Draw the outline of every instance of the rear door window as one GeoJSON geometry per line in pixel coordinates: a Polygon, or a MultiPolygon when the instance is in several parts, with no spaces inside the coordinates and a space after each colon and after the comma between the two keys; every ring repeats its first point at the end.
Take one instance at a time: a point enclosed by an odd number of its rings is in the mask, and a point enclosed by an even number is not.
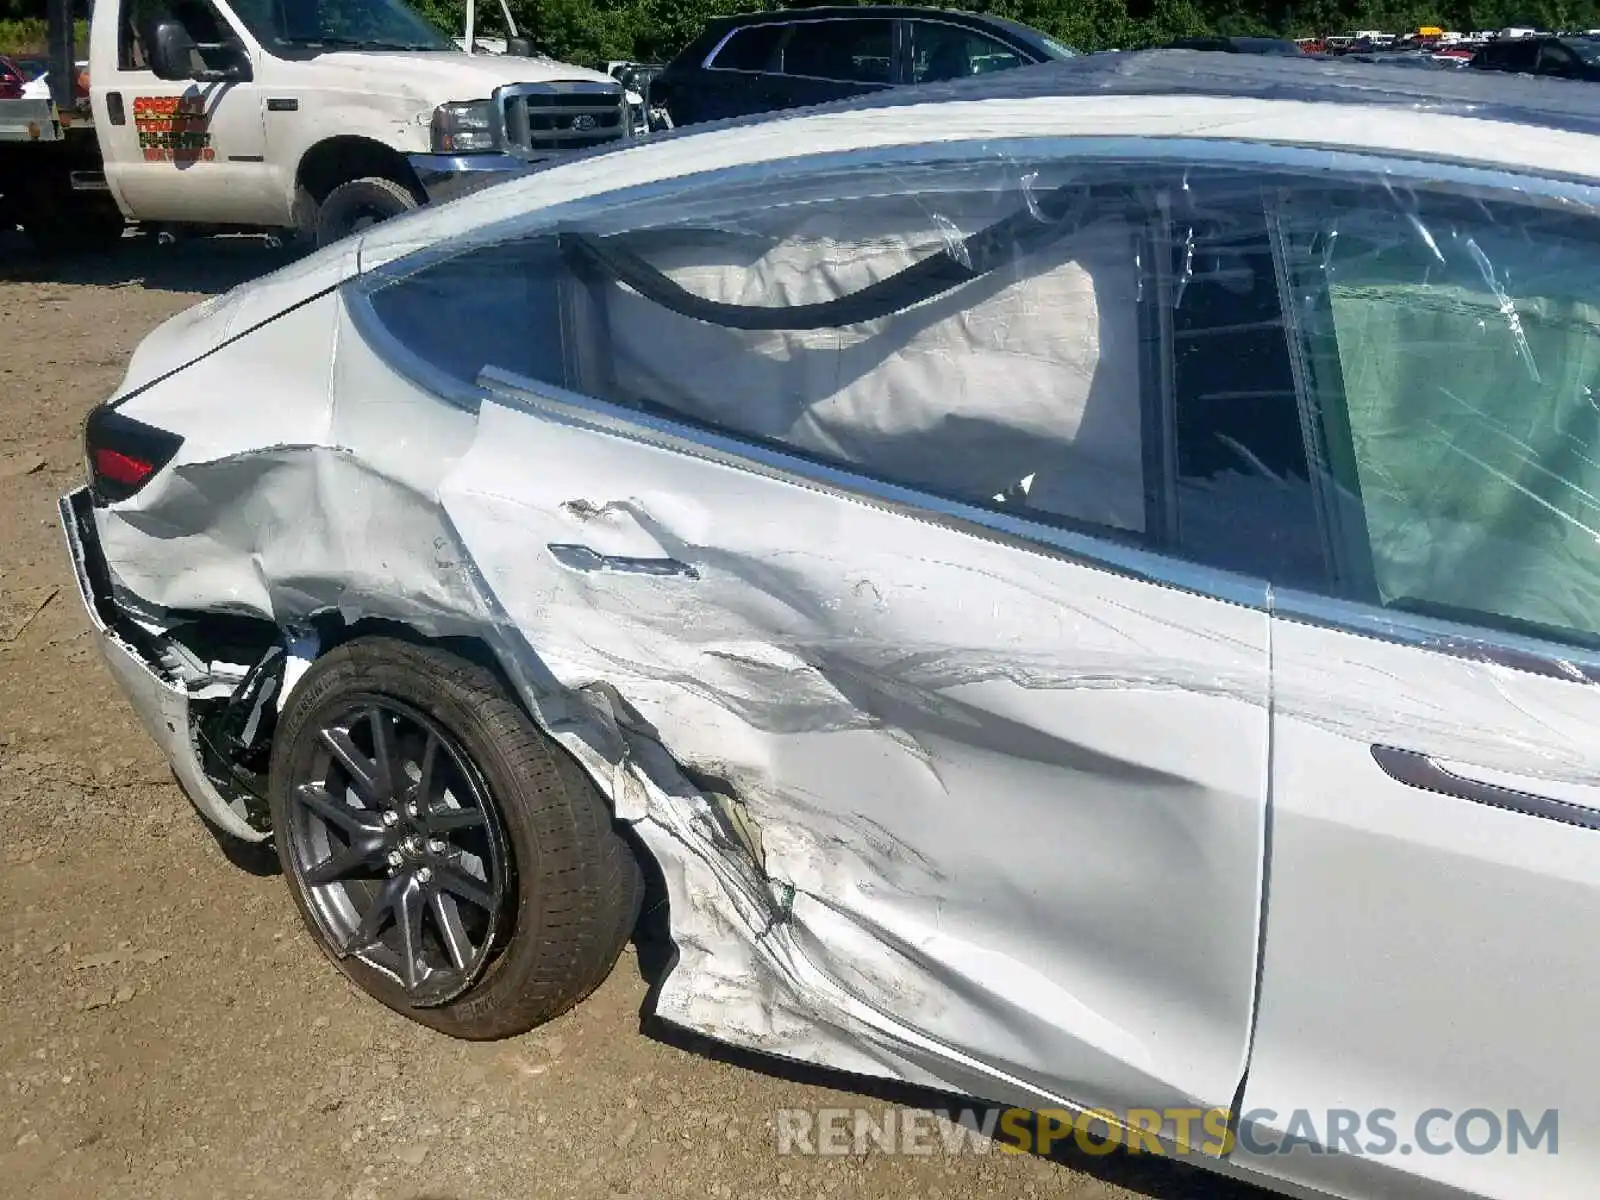
{"type": "Polygon", "coordinates": [[[914,20],[907,23],[910,45],[911,77],[913,83],[944,81],[1022,66],[1025,60],[1013,49],[993,39],[962,27],[940,22],[914,20]]]}
{"type": "Polygon", "coordinates": [[[1100,188],[1071,163],[1005,164],[984,158],[935,166],[892,166],[868,159],[844,167],[693,186],[667,200],[565,220],[560,228],[468,250],[391,277],[379,272],[359,285],[380,332],[375,345],[423,385],[465,399],[487,367],[949,500],[1145,542],[1150,487],[1140,271],[1148,235],[1146,211],[1123,185],[1100,188]]]}
{"type": "Polygon", "coordinates": [[[1262,174],[1182,164],[1096,164],[1070,159],[897,166],[872,161],[744,183],[696,185],[663,202],[566,220],[560,229],[485,246],[394,276],[382,271],[360,284],[398,367],[447,393],[470,396],[488,367],[956,501],[1131,542],[1201,564],[1313,590],[1331,589],[1262,174]]]}
{"type": "Polygon", "coordinates": [[[880,18],[844,19],[798,22],[792,25],[781,53],[781,74],[848,83],[888,84],[893,82],[894,20],[880,18]]]}

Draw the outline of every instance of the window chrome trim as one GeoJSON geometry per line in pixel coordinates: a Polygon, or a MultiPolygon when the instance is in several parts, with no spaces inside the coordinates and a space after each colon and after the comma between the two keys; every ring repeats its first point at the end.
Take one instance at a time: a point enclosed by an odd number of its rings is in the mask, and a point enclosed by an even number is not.
{"type": "Polygon", "coordinates": [[[1271,591],[1267,582],[1080,532],[942,497],[665,417],[643,413],[490,366],[478,380],[492,401],[554,420],[780,481],[1024,550],[1052,555],[1070,562],[1264,612],[1269,608],[1271,591]]]}
{"type": "Polygon", "coordinates": [[[1294,622],[1406,646],[1473,662],[1490,664],[1524,673],[1580,684],[1600,684],[1600,652],[1535,637],[1485,629],[1481,626],[1384,609],[1370,603],[1324,596],[1295,589],[1274,588],[1271,601],[1272,615],[1294,622]]]}

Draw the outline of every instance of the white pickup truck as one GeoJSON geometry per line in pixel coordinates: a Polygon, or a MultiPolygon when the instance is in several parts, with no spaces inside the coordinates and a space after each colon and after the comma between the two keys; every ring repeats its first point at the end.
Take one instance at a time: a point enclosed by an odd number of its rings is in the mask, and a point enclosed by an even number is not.
{"type": "MultiPolygon", "coordinates": [[[[88,112],[59,91],[43,121],[36,102],[0,101],[0,217],[55,239],[70,232],[68,217],[89,234],[109,232],[110,200],[124,219],[168,226],[297,230],[323,244],[425,202],[458,194],[554,155],[632,136],[643,118],[620,83],[603,73],[534,56],[526,39],[510,38],[507,55],[465,52],[401,0],[98,0],[90,20],[88,112]],[[82,143],[91,128],[95,154],[82,143]],[[78,137],[74,152],[58,148],[78,137]]],[[[70,29],[70,0],[52,0],[52,24],[70,29]]],[[[71,62],[70,40],[54,49],[71,62]]]]}

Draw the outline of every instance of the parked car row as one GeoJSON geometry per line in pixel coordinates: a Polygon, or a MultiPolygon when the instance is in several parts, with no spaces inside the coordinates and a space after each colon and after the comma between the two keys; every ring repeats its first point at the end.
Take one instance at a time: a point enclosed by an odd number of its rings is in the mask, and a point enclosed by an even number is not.
{"type": "MultiPolygon", "coordinates": [[[[935,8],[826,6],[784,9],[715,19],[665,67],[639,68],[637,64],[612,64],[633,69],[631,86],[647,94],[654,129],[688,125],[828,102],[906,85],[948,81],[1073,57],[1076,52],[1037,30],[1002,17],[935,8]]],[[[1416,35],[1383,39],[1370,34],[1315,44],[1271,37],[1218,36],[1178,38],[1165,48],[1289,58],[1331,58],[1412,68],[1450,70],[1465,67],[1576,79],[1600,78],[1600,41],[1579,36],[1559,37],[1516,33],[1477,45],[1426,27],[1416,35]]]]}
{"type": "Polygon", "coordinates": [[[650,101],[666,110],[678,126],[841,100],[903,85],[948,81],[1072,57],[1076,52],[1033,28],[1002,17],[933,8],[867,6],[788,9],[715,19],[651,81],[650,101]]]}

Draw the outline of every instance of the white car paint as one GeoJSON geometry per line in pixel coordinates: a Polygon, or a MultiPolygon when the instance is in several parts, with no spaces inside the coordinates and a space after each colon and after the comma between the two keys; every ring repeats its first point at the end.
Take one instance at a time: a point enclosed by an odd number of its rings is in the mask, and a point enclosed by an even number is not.
{"type": "Polygon", "coordinates": [[[1186,591],[1144,581],[1138,554],[1113,551],[1019,521],[983,536],[821,483],[778,455],[752,461],[626,411],[505,375],[486,375],[480,412],[447,405],[393,369],[335,286],[450,238],[490,242],[538,225],[553,206],[715,170],[893,146],[1053,138],[1185,139],[1224,150],[1268,143],[1476,164],[1600,180],[1595,137],[1439,113],[1254,99],[1092,96],[931,104],[807,115],[612,152],[399,220],[168,323],[137,354],[121,390],[130,416],[186,434],[177,459],[145,492],[93,515],[119,593],[149,608],[253,612],[287,627],[321,606],[487,640],[541,724],[573,752],[664,868],[680,959],[658,998],[662,1016],[725,1041],[824,1065],[1040,1107],[1219,1106],[1277,1110],[1382,1109],[1561,1108],[1559,1156],[1337,1158],[1301,1152],[1214,1161],[1308,1195],[1581,1196],[1597,1168],[1589,1086],[1600,1065],[1582,998],[1598,980],[1585,945],[1600,928],[1600,836],[1417,791],[1377,769],[1370,746],[1393,741],[1490,779],[1600,807],[1586,735],[1597,711],[1593,687],[1312,625],[1273,595],[1215,571],[1186,591]],[[656,560],[698,551],[708,564],[698,579],[572,572],[542,553],[554,542],[656,560]],[[762,861],[732,849],[685,763],[732,782],[762,833],[762,861]],[[249,406],[218,406],[242,377],[258,381],[249,406]],[[897,703],[913,711],[901,728],[879,719],[897,703]],[[984,739],[999,728],[1036,752],[984,739]]]}

